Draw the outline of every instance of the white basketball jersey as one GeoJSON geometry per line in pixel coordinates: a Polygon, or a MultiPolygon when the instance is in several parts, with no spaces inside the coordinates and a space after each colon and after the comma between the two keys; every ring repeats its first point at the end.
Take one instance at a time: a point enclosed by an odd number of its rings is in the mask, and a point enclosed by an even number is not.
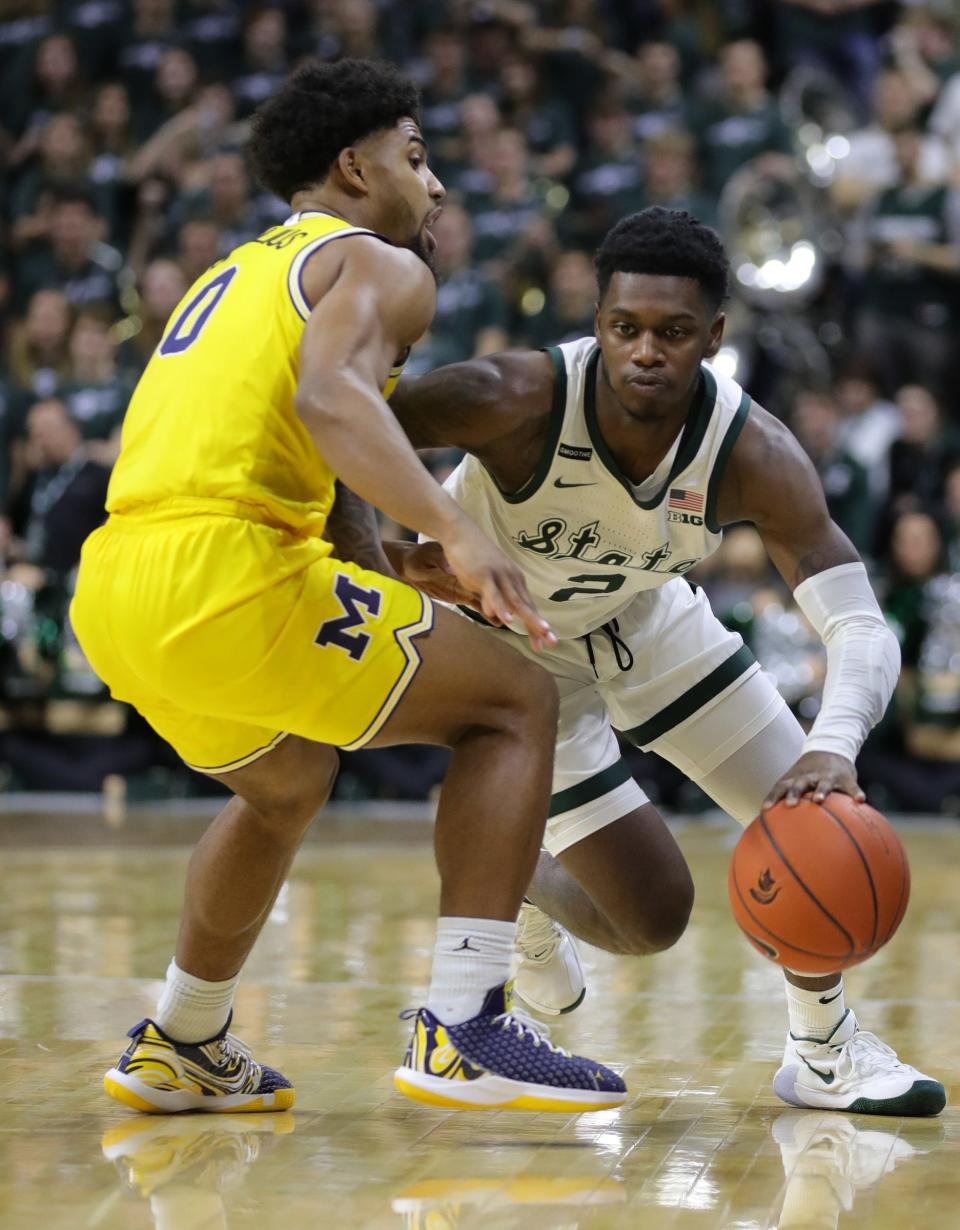
{"type": "Polygon", "coordinates": [[[471,517],[522,569],[539,610],[560,639],[579,637],[617,617],[640,591],[652,589],[689,571],[717,548],[723,535],[716,521],[717,492],[724,467],[749,411],[750,400],[737,383],[703,364],[698,389],[685,427],[653,475],[636,487],[621,471],[599,432],[595,403],[595,385],[600,352],[594,338],[590,337],[548,349],[555,368],[554,398],[548,438],[536,470],[520,491],[505,494],[477,458],[467,455],[444,486],[471,517]]]}

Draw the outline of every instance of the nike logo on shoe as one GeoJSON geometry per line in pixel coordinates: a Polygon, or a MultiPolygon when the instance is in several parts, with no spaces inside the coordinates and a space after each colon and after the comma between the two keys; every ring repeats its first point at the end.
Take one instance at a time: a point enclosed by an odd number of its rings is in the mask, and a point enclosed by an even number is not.
{"type": "Polygon", "coordinates": [[[800,1054],[801,1061],[827,1085],[831,1085],[835,1079],[835,1072],[824,1071],[812,1065],[800,1054]]]}
{"type": "Polygon", "coordinates": [[[829,997],[819,997],[819,1004],[825,1005],[834,1002],[843,992],[843,987],[841,986],[839,990],[833,995],[829,997]]]}
{"type": "Polygon", "coordinates": [[[555,488],[570,488],[583,487],[591,485],[598,485],[594,482],[583,483],[575,482],[566,482],[561,478],[556,478],[554,484],[555,488]]]}

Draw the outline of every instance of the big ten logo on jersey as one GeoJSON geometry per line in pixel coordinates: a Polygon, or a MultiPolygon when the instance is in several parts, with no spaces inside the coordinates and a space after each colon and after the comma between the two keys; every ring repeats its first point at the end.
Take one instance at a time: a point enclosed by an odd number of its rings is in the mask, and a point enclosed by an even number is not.
{"type": "Polygon", "coordinates": [[[355,628],[364,628],[368,615],[376,617],[381,609],[382,593],[374,588],[367,589],[357,584],[346,574],[338,573],[332,589],[344,614],[325,620],[321,625],[315,637],[315,644],[322,647],[332,645],[347,653],[353,661],[360,661],[371,640],[371,635],[366,631],[351,632],[355,628]]]}
{"type": "Polygon", "coordinates": [[[255,243],[277,250],[282,250],[288,247],[298,239],[307,237],[308,232],[297,228],[279,225],[270,228],[254,240],[255,243]]]}

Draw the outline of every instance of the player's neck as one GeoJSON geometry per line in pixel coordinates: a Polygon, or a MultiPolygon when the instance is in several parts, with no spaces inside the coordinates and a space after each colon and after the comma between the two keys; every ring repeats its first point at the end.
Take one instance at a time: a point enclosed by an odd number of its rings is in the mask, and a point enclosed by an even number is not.
{"type": "Polygon", "coordinates": [[[354,226],[365,227],[375,230],[365,201],[352,198],[328,186],[322,189],[308,190],[295,193],[290,202],[292,211],[298,213],[314,211],[329,214],[354,226]]]}
{"type": "Polygon", "coordinates": [[[597,425],[604,440],[622,472],[634,483],[640,483],[655,471],[684,427],[692,409],[696,388],[688,392],[676,403],[653,407],[646,414],[628,410],[616,396],[605,377],[601,363],[596,374],[596,409],[597,425]]]}

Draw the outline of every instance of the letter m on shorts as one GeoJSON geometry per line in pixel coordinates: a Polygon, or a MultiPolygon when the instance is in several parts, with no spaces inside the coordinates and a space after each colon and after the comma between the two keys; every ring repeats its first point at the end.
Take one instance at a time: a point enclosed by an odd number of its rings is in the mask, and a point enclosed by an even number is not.
{"type": "Polygon", "coordinates": [[[379,613],[382,599],[381,593],[375,589],[366,589],[354,583],[347,575],[338,573],[334,585],[334,593],[345,614],[323,621],[315,638],[315,643],[320,646],[333,645],[343,650],[355,661],[360,661],[372,637],[366,632],[351,632],[351,629],[362,628],[366,621],[367,614],[375,616],[379,613]]]}

